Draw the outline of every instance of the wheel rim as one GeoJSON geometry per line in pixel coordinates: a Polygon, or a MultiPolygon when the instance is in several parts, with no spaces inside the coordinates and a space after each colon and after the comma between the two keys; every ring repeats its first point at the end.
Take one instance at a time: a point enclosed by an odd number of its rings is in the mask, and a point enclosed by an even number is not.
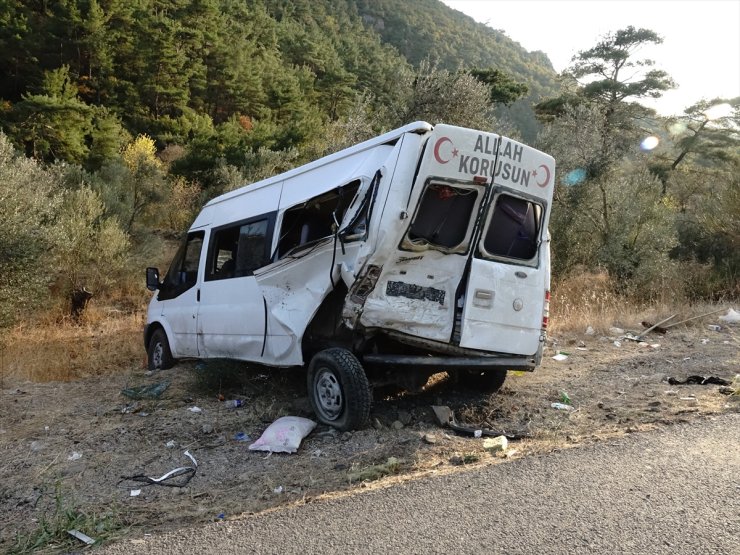
{"type": "Polygon", "coordinates": [[[341,415],[343,408],[343,395],[341,385],[335,374],[327,368],[320,369],[314,382],[314,397],[316,401],[318,411],[322,414],[320,415],[330,421],[336,420],[341,415]]]}
{"type": "Polygon", "coordinates": [[[157,342],[154,346],[152,353],[152,364],[154,368],[161,368],[164,355],[164,348],[162,342],[157,342]]]}

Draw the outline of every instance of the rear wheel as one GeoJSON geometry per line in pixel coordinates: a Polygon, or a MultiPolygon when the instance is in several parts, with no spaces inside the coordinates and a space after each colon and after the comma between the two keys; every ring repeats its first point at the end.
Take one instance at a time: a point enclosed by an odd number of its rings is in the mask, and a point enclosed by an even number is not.
{"type": "Polygon", "coordinates": [[[488,393],[492,393],[498,391],[503,385],[507,375],[507,370],[463,370],[458,372],[458,381],[464,386],[484,391],[488,393]]]}
{"type": "Polygon", "coordinates": [[[170,349],[166,334],[162,328],[159,328],[152,334],[147,351],[148,355],[148,366],[149,370],[167,369],[172,367],[175,362],[170,349]]]}
{"type": "Polygon", "coordinates": [[[372,397],[370,386],[366,375],[359,361],[350,351],[340,348],[330,348],[315,354],[309,366],[307,380],[309,399],[318,420],[342,431],[364,428],[369,422],[372,397]]]}

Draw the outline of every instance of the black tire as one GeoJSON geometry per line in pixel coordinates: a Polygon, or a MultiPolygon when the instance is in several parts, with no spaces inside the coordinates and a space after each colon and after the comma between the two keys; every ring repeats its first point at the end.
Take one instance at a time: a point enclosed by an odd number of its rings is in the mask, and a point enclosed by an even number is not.
{"type": "Polygon", "coordinates": [[[317,353],[310,362],[307,378],[308,394],[312,408],[319,421],[342,431],[365,428],[369,424],[372,395],[367,377],[359,361],[350,351],[340,348],[330,348],[317,353]]]}
{"type": "Polygon", "coordinates": [[[175,361],[172,356],[166,333],[161,327],[155,330],[150,339],[147,351],[148,357],[148,366],[149,370],[154,370],[169,369],[174,365],[175,361]]]}
{"type": "Polygon", "coordinates": [[[504,384],[507,374],[507,370],[463,370],[458,372],[458,380],[461,385],[488,393],[493,393],[499,390],[504,384]]]}

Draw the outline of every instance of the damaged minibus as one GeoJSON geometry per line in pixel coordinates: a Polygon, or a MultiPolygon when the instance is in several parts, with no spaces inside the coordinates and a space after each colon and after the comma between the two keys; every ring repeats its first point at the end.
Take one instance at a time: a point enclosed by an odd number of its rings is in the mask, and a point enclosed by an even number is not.
{"type": "Polygon", "coordinates": [[[445,371],[459,380],[493,392],[502,386],[508,370],[532,370],[540,363],[548,321],[550,278],[549,220],[555,179],[554,158],[501,135],[447,125],[416,122],[284,173],[221,195],[207,203],[195,220],[162,280],[156,268],[147,268],[147,287],[156,293],[150,302],[144,336],[150,369],[168,368],[179,358],[230,358],[270,367],[307,368],[308,395],[318,420],[341,430],[361,428],[369,423],[373,384],[396,383],[408,389],[420,389],[432,374],[445,371]]]}

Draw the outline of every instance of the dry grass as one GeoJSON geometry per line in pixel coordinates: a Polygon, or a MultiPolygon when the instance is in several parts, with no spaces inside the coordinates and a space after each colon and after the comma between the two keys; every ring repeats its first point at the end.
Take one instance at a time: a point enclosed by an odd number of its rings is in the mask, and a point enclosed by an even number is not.
{"type": "Polygon", "coordinates": [[[142,334],[146,314],[142,308],[132,312],[125,312],[108,307],[99,307],[92,304],[79,324],[52,314],[32,325],[21,324],[7,331],[0,345],[0,382],[4,377],[36,382],[59,381],[70,381],[91,376],[120,373],[122,369],[141,366],[145,359],[142,334]]]}
{"type": "Polygon", "coordinates": [[[589,273],[585,272],[577,276],[567,278],[554,285],[550,309],[550,331],[554,334],[566,332],[583,332],[590,326],[599,334],[608,335],[608,329],[613,326],[627,329],[642,330],[641,321],[648,321],[654,324],[667,317],[676,314],[675,322],[721,308],[721,305],[713,305],[708,303],[691,305],[681,298],[657,299],[648,303],[637,303],[626,297],[616,294],[613,280],[606,273],[589,273]]]}

